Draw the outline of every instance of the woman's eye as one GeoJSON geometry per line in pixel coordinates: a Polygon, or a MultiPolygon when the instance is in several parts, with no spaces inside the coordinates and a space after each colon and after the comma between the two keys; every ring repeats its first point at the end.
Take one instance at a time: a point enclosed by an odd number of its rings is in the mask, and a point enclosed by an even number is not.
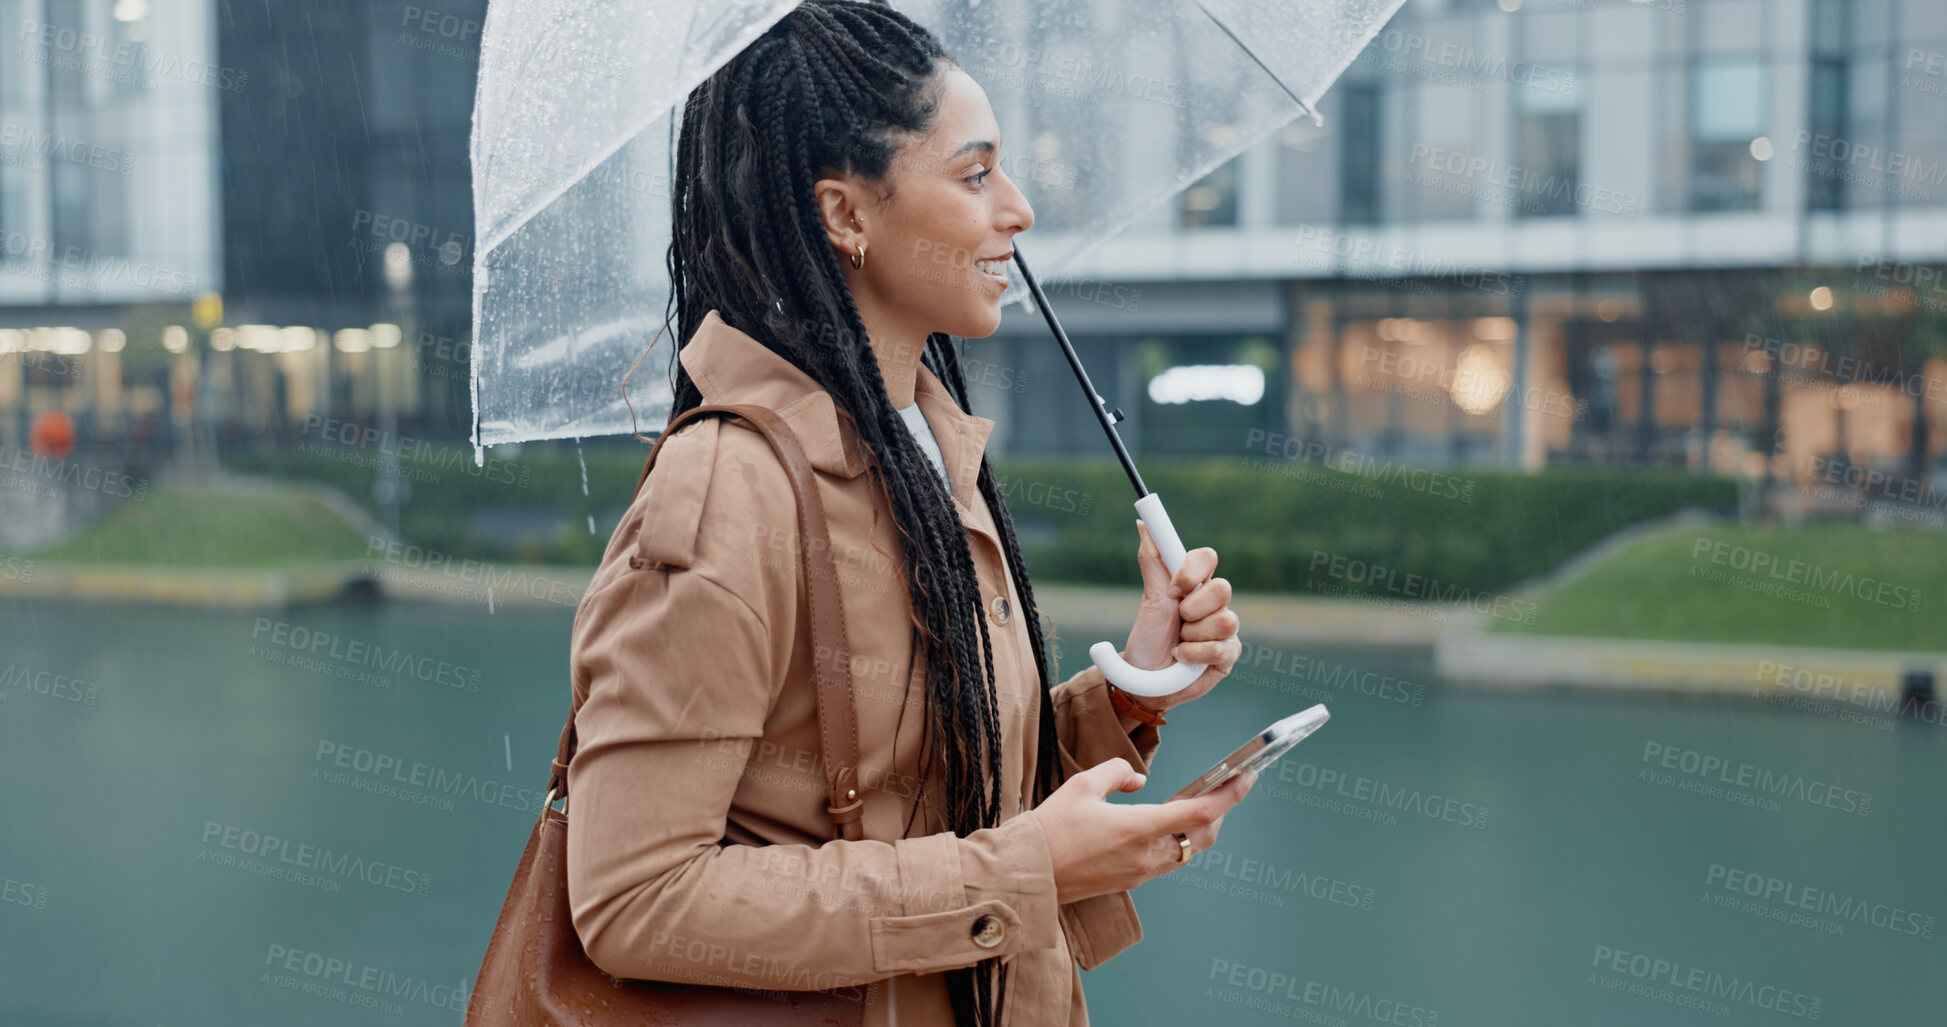
{"type": "Polygon", "coordinates": [[[983,170],[963,180],[964,181],[977,186],[983,184],[983,180],[991,173],[991,170],[983,170]]]}

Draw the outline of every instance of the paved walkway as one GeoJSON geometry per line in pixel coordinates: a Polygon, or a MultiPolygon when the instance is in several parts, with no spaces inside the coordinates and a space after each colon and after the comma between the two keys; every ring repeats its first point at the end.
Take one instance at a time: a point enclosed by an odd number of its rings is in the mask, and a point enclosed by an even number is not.
{"type": "MultiPolygon", "coordinates": [[[[1772,700],[1802,698],[1886,710],[1897,700],[1907,676],[1917,672],[1947,679],[1947,653],[1911,653],[1561,637],[1487,632],[1482,617],[1465,607],[1418,604],[1371,598],[1326,598],[1271,594],[1241,594],[1233,600],[1247,643],[1275,646],[1375,645],[1429,649],[1442,680],[1452,685],[1518,689],[1581,688],[1732,695],[1772,700]]],[[[0,596],[97,601],[158,602],[174,605],[273,608],[375,592],[390,598],[472,604],[481,608],[530,607],[575,608],[592,574],[592,569],[479,564],[433,569],[361,560],[282,571],[58,564],[27,561],[9,564],[0,578],[0,596]]],[[[1037,589],[1037,599],[1070,646],[1124,640],[1141,594],[1135,589],[1046,584],[1037,589]]]]}

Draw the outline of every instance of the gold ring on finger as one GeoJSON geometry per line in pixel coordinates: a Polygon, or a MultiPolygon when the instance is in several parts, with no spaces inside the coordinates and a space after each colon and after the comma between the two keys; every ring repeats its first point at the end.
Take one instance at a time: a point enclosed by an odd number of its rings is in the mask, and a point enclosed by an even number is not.
{"type": "Polygon", "coordinates": [[[1195,850],[1187,835],[1180,833],[1175,833],[1174,837],[1178,840],[1180,851],[1179,863],[1188,864],[1195,850]]]}

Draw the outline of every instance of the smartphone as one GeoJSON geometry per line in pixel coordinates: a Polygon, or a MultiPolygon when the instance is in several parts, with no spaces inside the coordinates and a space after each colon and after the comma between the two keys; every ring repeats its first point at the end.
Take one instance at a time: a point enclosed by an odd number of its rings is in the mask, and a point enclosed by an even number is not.
{"type": "Polygon", "coordinates": [[[1257,734],[1166,801],[1197,797],[1217,788],[1247,769],[1258,772],[1277,760],[1297,744],[1326,723],[1330,715],[1326,705],[1318,704],[1276,722],[1257,734]]]}

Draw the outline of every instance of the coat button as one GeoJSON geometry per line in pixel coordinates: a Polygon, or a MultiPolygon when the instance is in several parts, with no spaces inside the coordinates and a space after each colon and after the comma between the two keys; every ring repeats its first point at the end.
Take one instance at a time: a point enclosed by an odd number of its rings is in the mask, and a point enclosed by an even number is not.
{"type": "Polygon", "coordinates": [[[974,943],[984,948],[993,948],[1001,944],[1005,934],[1005,925],[999,918],[989,915],[983,915],[974,921],[971,932],[974,943]]]}
{"type": "Polygon", "coordinates": [[[1011,605],[1005,595],[997,595],[991,600],[989,614],[991,620],[997,625],[1006,625],[1011,618],[1011,605]]]}

